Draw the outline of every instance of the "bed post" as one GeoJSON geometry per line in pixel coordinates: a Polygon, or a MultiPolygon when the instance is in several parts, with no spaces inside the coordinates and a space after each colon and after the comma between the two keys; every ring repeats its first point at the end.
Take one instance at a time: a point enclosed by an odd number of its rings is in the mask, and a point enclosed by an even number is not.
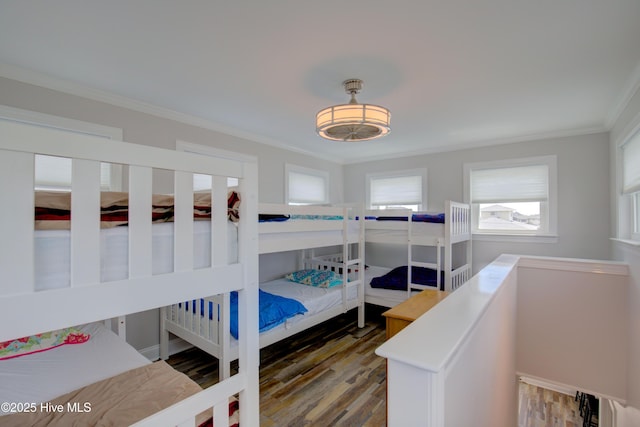
{"type": "Polygon", "coordinates": [[[349,209],[346,207],[342,207],[342,235],[343,239],[342,250],[342,279],[343,281],[341,289],[342,297],[342,301],[345,313],[347,310],[347,296],[348,274],[350,264],[349,239],[348,227],[349,221],[349,209]]]}
{"type": "Polygon", "coordinates": [[[169,357],[169,333],[167,329],[166,330],[167,307],[161,307],[160,312],[160,344],[159,342],[160,358],[163,360],[167,360],[169,357]]]}
{"type": "Polygon", "coordinates": [[[365,212],[364,205],[361,205],[358,215],[358,243],[357,247],[358,265],[358,278],[359,282],[358,289],[358,300],[359,304],[358,309],[358,327],[362,329],[365,325],[365,290],[365,243],[365,212]]]}
{"type": "Polygon", "coordinates": [[[259,251],[258,230],[258,170],[257,159],[253,162],[244,162],[244,177],[240,182],[240,192],[243,198],[240,208],[239,230],[239,257],[243,263],[244,289],[239,294],[238,308],[239,318],[239,373],[246,375],[246,386],[240,394],[240,420],[244,426],[256,426],[260,425],[259,406],[259,351],[258,310],[259,305],[258,288],[259,277],[258,268],[258,255],[259,251]]]}
{"type": "Polygon", "coordinates": [[[454,211],[454,206],[450,200],[446,200],[445,203],[445,240],[444,244],[445,248],[444,273],[445,279],[444,290],[450,292],[452,291],[452,254],[453,250],[452,243],[452,228],[458,220],[454,211]]]}

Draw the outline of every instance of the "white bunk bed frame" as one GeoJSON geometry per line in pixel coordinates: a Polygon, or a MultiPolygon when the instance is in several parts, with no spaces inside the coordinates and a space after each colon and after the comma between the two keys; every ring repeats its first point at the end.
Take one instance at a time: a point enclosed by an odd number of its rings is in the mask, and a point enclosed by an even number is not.
{"type": "MultiPolygon", "coordinates": [[[[440,271],[444,271],[444,291],[453,291],[471,278],[472,266],[471,227],[470,222],[471,214],[470,205],[452,201],[445,201],[445,224],[427,223],[429,235],[419,231],[422,224],[412,221],[413,212],[406,210],[367,211],[368,215],[376,216],[382,213],[386,216],[406,217],[407,221],[378,221],[372,220],[366,221],[366,229],[385,232],[380,234],[365,231],[365,242],[370,243],[389,243],[407,246],[407,265],[431,268],[437,271],[437,287],[440,288],[440,271]],[[436,263],[422,262],[414,260],[412,246],[433,246],[437,248],[436,263]],[[453,268],[453,245],[465,241],[465,259],[463,264],[453,268]]],[[[409,268],[407,298],[411,296],[411,289],[433,289],[433,287],[416,284],[411,282],[411,268],[409,268]]],[[[375,296],[365,295],[365,301],[373,304],[386,305],[386,301],[381,300],[375,296]]]]}
{"type": "Polygon", "coordinates": [[[259,426],[259,358],[257,320],[258,295],[257,246],[257,167],[255,163],[216,158],[109,140],[98,137],[0,120],[0,190],[5,206],[0,213],[0,274],[2,278],[0,309],[4,320],[0,322],[0,342],[70,326],[117,317],[174,303],[237,290],[239,294],[239,324],[241,340],[239,344],[239,373],[135,424],[139,426],[194,425],[197,413],[208,410],[217,426],[229,425],[228,403],[231,396],[240,394],[240,422],[245,426],[259,426]],[[34,154],[41,154],[71,158],[73,167],[71,245],[71,283],[69,287],[35,292],[34,273],[34,154]],[[129,279],[100,283],[100,162],[128,165],[130,206],[129,219],[129,279]],[[156,168],[175,171],[174,273],[151,275],[151,216],[152,172],[156,168]],[[212,226],[218,238],[212,240],[212,267],[193,270],[193,173],[213,175],[213,203],[225,208],[213,210],[212,226]],[[226,177],[239,177],[242,204],[240,210],[238,264],[227,265],[226,248],[226,177]]]}
{"type": "MultiPolygon", "coordinates": [[[[263,348],[353,309],[358,308],[358,326],[364,328],[364,219],[362,215],[357,216],[356,207],[312,206],[297,206],[273,204],[260,204],[259,209],[260,214],[269,214],[333,218],[340,217],[341,219],[294,220],[279,222],[263,222],[258,225],[260,254],[265,254],[285,251],[300,250],[299,268],[329,270],[340,273],[352,270],[357,274],[343,274],[342,295],[342,304],[295,322],[291,326],[266,332],[259,335],[259,347],[263,348]],[[328,246],[341,246],[340,259],[321,259],[314,256],[314,249],[328,246]],[[357,300],[347,298],[348,288],[357,287],[357,300]]],[[[205,298],[204,310],[202,314],[200,304],[195,304],[196,310],[187,310],[177,304],[164,308],[161,315],[161,359],[169,356],[169,332],[219,359],[219,375],[221,380],[230,376],[230,363],[238,358],[238,348],[231,344],[229,311],[230,299],[228,294],[205,298]]]]}

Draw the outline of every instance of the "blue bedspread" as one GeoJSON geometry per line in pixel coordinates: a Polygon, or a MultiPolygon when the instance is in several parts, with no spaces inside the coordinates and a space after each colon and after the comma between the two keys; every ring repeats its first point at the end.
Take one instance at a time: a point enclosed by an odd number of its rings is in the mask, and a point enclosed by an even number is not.
{"type": "MultiPolygon", "coordinates": [[[[412,221],[415,222],[443,223],[445,222],[445,213],[429,214],[423,213],[421,214],[412,214],[412,221]]],[[[408,217],[404,216],[379,216],[375,217],[366,217],[366,219],[374,219],[378,221],[408,221],[408,217]]]]}
{"type": "MultiPolygon", "coordinates": [[[[398,290],[407,290],[408,270],[408,266],[401,266],[395,268],[383,276],[373,278],[370,283],[371,288],[378,288],[398,290]]],[[[418,284],[430,286],[437,286],[437,271],[429,268],[414,266],[411,267],[412,282],[418,284]]],[[[441,286],[444,282],[444,272],[441,272],[441,286]]]]}
{"type": "MultiPolygon", "coordinates": [[[[259,331],[262,332],[269,330],[283,323],[288,319],[298,314],[302,314],[308,311],[303,304],[296,300],[276,295],[260,290],[259,291],[259,331]]],[[[237,339],[238,337],[238,293],[234,291],[230,297],[231,302],[230,321],[231,325],[230,327],[232,336],[237,339]]]]}
{"type": "MultiPolygon", "coordinates": [[[[273,328],[283,323],[288,319],[298,314],[304,314],[307,310],[302,303],[296,300],[276,295],[260,290],[259,291],[259,331],[263,332],[273,328]]],[[[238,338],[238,293],[234,291],[230,295],[230,330],[233,337],[238,338]]],[[[189,310],[190,304],[192,312],[195,313],[195,300],[190,303],[186,301],[186,309],[189,310]]],[[[212,302],[209,302],[209,320],[213,318],[214,311],[212,302]]],[[[204,299],[200,299],[200,313],[205,313],[204,299]]],[[[219,317],[219,313],[214,313],[219,317]]]]}

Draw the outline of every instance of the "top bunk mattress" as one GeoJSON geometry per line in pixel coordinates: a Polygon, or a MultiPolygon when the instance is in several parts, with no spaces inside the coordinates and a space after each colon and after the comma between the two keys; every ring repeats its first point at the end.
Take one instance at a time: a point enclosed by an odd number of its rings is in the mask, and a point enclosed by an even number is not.
{"type": "MultiPolygon", "coordinates": [[[[35,287],[36,291],[70,286],[70,230],[35,230],[35,287]]],[[[128,227],[114,227],[100,230],[101,272],[101,282],[120,280],[128,278],[129,255],[128,250],[128,227]]],[[[152,230],[153,247],[152,262],[152,271],[153,275],[173,272],[174,260],[174,223],[170,222],[153,223],[152,230]]],[[[211,265],[211,221],[194,221],[194,268],[205,268],[211,265]]],[[[227,221],[227,246],[229,263],[236,263],[238,259],[238,229],[234,222],[227,221]]]]}
{"type": "MultiPolygon", "coordinates": [[[[406,244],[408,236],[409,223],[406,221],[375,221],[367,220],[365,223],[365,241],[369,242],[390,243],[401,243],[406,244]]],[[[415,243],[420,243],[420,239],[425,240],[424,244],[434,245],[437,243],[436,239],[443,239],[445,236],[445,229],[444,224],[440,223],[420,222],[411,222],[411,233],[415,243]]]]}
{"type": "MultiPolygon", "coordinates": [[[[269,253],[335,245],[343,244],[343,220],[311,219],[292,219],[287,221],[259,222],[259,253],[269,253]]],[[[360,235],[360,222],[356,220],[347,220],[347,238],[349,243],[358,243],[360,235]]]]}

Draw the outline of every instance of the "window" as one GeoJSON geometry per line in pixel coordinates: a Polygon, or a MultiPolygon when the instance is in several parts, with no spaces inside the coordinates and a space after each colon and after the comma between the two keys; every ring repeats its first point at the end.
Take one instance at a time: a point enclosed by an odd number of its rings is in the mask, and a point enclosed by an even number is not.
{"type": "Polygon", "coordinates": [[[632,240],[640,240],[640,129],[622,145],[622,164],[623,168],[622,191],[624,195],[631,198],[631,222],[630,226],[631,236],[632,240]]]}
{"type": "MultiPolygon", "coordinates": [[[[35,190],[71,191],[72,173],[72,162],[70,158],[66,158],[43,155],[35,155],[35,190]]],[[[108,163],[100,163],[100,178],[102,191],[109,191],[114,189],[112,175],[116,165],[108,163]]],[[[116,170],[121,171],[121,166],[116,170]]]]}
{"type": "MultiPolygon", "coordinates": [[[[194,174],[193,177],[193,191],[202,191],[211,190],[212,186],[212,176],[208,175],[194,174]]],[[[237,187],[239,183],[238,178],[231,177],[227,177],[227,187],[237,187]]]]}
{"type": "Polygon", "coordinates": [[[409,170],[393,172],[370,174],[367,175],[367,204],[370,209],[395,209],[404,208],[416,211],[426,209],[426,181],[427,173],[426,169],[409,170]]]}
{"type": "Polygon", "coordinates": [[[472,224],[474,232],[480,234],[523,235],[554,235],[556,231],[556,185],[557,177],[555,156],[477,163],[465,164],[465,197],[472,205],[472,224]]]}
{"type": "MultiPolygon", "coordinates": [[[[122,129],[50,115],[0,105],[0,119],[19,122],[58,129],[71,132],[87,134],[120,141],[122,137],[122,129]]],[[[35,159],[35,189],[40,190],[48,190],[71,191],[71,160],[67,158],[37,155],[35,159]]],[[[101,163],[101,190],[120,191],[122,186],[122,165],[101,163]]]]}
{"type": "Polygon", "coordinates": [[[301,205],[324,204],[329,203],[329,176],[328,172],[311,169],[293,165],[285,164],[285,198],[287,203],[293,205],[301,205]]]}
{"type": "Polygon", "coordinates": [[[632,239],[640,241],[640,192],[633,193],[633,226],[632,239]]]}
{"type": "MultiPolygon", "coordinates": [[[[257,162],[257,158],[255,157],[232,151],[225,150],[208,146],[196,144],[178,140],[176,143],[176,150],[215,157],[243,161],[250,161],[257,162]]],[[[212,187],[212,176],[208,175],[194,174],[193,179],[193,187],[194,191],[201,191],[210,190],[212,187]]],[[[227,177],[227,187],[237,187],[239,184],[239,179],[234,177],[227,177]]]]}

